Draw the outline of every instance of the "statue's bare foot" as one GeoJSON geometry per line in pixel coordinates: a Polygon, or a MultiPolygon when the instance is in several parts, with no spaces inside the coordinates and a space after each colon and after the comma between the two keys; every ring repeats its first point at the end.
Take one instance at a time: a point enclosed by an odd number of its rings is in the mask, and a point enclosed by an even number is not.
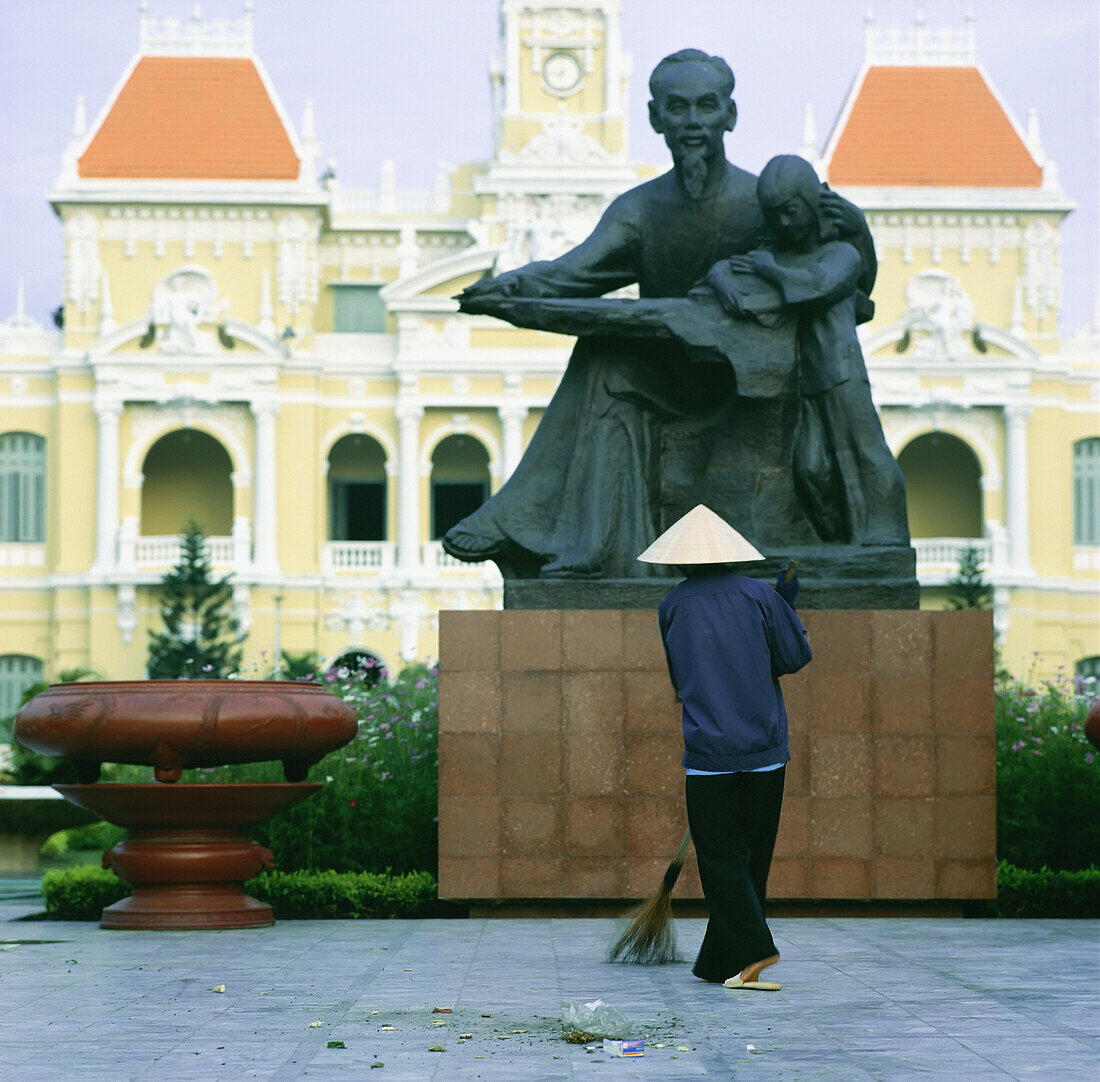
{"type": "Polygon", "coordinates": [[[450,555],[461,560],[473,562],[491,559],[503,553],[507,544],[505,538],[489,539],[455,527],[442,538],[442,547],[450,555]]]}

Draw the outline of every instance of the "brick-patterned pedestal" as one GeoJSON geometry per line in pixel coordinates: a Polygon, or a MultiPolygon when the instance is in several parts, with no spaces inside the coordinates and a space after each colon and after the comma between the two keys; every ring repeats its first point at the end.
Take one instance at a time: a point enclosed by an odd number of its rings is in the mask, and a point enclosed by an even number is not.
{"type": "MultiPolygon", "coordinates": [[[[640,899],[655,890],[685,828],[679,709],[669,683],[655,615],[651,610],[510,610],[440,613],[439,896],[459,900],[640,899]]],[[[776,899],[964,900],[995,897],[995,775],[991,616],[980,612],[826,610],[803,612],[815,658],[803,672],[782,681],[790,719],[791,745],[783,813],[768,892],[776,899]]],[[[675,892],[680,899],[702,898],[694,861],[689,860],[675,892]]]]}

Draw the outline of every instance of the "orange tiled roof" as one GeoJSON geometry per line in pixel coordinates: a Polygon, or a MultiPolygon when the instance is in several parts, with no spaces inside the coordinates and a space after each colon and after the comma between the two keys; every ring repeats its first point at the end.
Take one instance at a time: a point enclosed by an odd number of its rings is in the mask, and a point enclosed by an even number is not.
{"type": "Polygon", "coordinates": [[[829,162],[828,181],[836,186],[1041,187],[1042,173],[980,72],[974,67],[875,66],[869,69],[829,162]]]}
{"type": "Polygon", "coordinates": [[[238,180],[297,180],[299,160],[253,60],[245,58],[150,56],[141,58],[77,164],[80,178],[137,178],[238,180]]]}

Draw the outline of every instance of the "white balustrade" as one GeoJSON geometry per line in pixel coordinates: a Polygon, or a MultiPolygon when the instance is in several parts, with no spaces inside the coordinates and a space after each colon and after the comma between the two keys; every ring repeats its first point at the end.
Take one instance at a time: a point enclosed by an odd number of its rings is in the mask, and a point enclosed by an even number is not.
{"type": "Polygon", "coordinates": [[[41,543],[0,543],[0,568],[41,568],[45,566],[45,557],[46,545],[41,543]]]}
{"type": "Polygon", "coordinates": [[[393,569],[395,562],[395,547],[392,542],[378,541],[329,541],[322,546],[322,567],[325,574],[338,573],[384,573],[393,569]]]}
{"type": "Polygon", "coordinates": [[[332,214],[337,215],[362,216],[395,215],[431,215],[439,213],[437,192],[431,191],[396,191],[388,194],[378,190],[355,190],[338,188],[332,192],[332,214]]]}
{"type": "MultiPolygon", "coordinates": [[[[165,536],[138,536],[134,542],[134,559],[137,567],[143,569],[166,567],[172,567],[179,563],[182,553],[182,546],[178,534],[165,536]]],[[[232,537],[224,536],[206,538],[205,553],[211,564],[217,568],[228,568],[234,564],[234,541],[232,537]]]]}
{"type": "Polygon", "coordinates": [[[915,549],[918,575],[930,572],[941,571],[956,572],[962,555],[967,548],[974,548],[980,556],[984,573],[989,574],[992,549],[990,540],[982,538],[948,538],[914,538],[911,543],[915,549]]]}
{"type": "Polygon", "coordinates": [[[440,541],[432,541],[421,544],[421,562],[423,567],[429,571],[458,572],[481,575],[481,566],[460,560],[446,553],[440,541]]]}

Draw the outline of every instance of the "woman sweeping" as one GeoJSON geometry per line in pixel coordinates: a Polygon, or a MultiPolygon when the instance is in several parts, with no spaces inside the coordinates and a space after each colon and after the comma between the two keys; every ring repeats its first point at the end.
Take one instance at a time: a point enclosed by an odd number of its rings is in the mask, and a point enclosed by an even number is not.
{"type": "Polygon", "coordinates": [[[764,559],[750,543],[712,511],[700,504],[668,529],[638,558],[644,562],[677,565],[686,577],[659,604],[659,620],[672,682],[681,697],[688,820],[710,917],[693,972],[698,978],[738,989],[779,990],[780,984],[760,981],[760,972],[780,959],[765,918],[766,883],[779,822],[788,750],[788,724],[778,677],[800,670],[812,657],[805,631],[793,607],[799,582],[781,577],[775,588],[741,574],[728,565],[764,559]]]}

